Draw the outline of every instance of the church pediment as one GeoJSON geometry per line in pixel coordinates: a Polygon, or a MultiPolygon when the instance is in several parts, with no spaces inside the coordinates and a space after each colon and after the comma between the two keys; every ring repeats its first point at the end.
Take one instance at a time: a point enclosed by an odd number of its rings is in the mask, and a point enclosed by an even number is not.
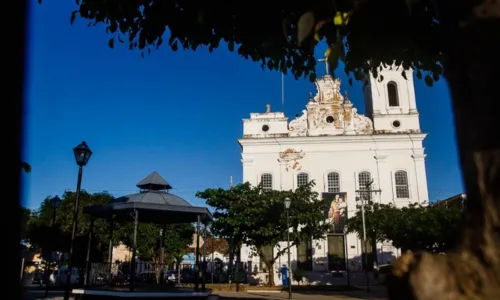
{"type": "Polygon", "coordinates": [[[353,105],[348,98],[341,95],[340,88],[341,81],[329,75],[325,75],[317,80],[315,83],[317,91],[315,96],[310,96],[309,101],[301,115],[292,120],[289,125],[289,136],[296,136],[346,135],[368,135],[373,133],[373,125],[371,119],[363,115],[357,113],[357,109],[353,105]]]}

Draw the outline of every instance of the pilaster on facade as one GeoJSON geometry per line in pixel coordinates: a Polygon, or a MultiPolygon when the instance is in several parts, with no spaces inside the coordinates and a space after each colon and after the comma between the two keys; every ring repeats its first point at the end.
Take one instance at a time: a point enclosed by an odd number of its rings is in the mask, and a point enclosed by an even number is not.
{"type": "Polygon", "coordinates": [[[381,163],[386,162],[386,160],[388,156],[389,155],[383,154],[377,154],[379,155],[375,155],[374,157],[377,161],[377,162],[381,163]]]}
{"type": "Polygon", "coordinates": [[[254,161],[253,159],[241,159],[241,161],[244,167],[249,167],[253,165],[254,161]]]}
{"type": "Polygon", "coordinates": [[[413,154],[412,157],[413,158],[415,162],[422,161],[424,161],[425,160],[426,154],[422,153],[420,154],[413,154]]]}

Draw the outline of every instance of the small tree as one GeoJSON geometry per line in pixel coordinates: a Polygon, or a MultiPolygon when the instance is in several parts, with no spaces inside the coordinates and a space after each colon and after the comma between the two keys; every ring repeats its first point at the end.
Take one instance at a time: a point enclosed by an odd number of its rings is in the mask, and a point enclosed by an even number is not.
{"type": "MultiPolygon", "coordinates": [[[[72,192],[65,192],[61,200],[61,206],[55,210],[51,202],[51,196],[49,196],[41,203],[39,208],[32,211],[28,224],[26,233],[26,237],[32,245],[47,253],[46,251],[68,251],[70,243],[72,228],[74,203],[76,194],[72,192]],[[53,219],[55,215],[55,224],[53,224],[53,219]]],[[[97,193],[91,194],[81,190],[79,205],[79,212],[77,220],[77,232],[76,232],[73,257],[74,266],[79,267],[83,269],[86,259],[88,236],[91,221],[91,217],[82,213],[82,208],[87,205],[96,204],[104,204],[112,200],[113,196],[106,193],[97,193]]],[[[91,252],[91,260],[95,262],[102,261],[104,257],[103,253],[106,251],[109,244],[109,225],[107,221],[103,220],[96,220],[94,224],[94,235],[91,252]]],[[[120,228],[115,224],[114,231],[119,231],[120,228]]],[[[114,243],[118,244],[118,238],[114,236],[114,243]]]]}
{"type": "Polygon", "coordinates": [[[178,284],[182,283],[181,282],[181,264],[183,257],[187,252],[186,251],[187,247],[192,243],[195,232],[195,227],[191,223],[187,224],[172,224],[166,226],[165,245],[166,252],[170,254],[172,258],[176,261],[177,271],[177,276],[178,284]]]}
{"type": "MultiPolygon", "coordinates": [[[[393,205],[382,204],[370,202],[365,206],[365,226],[368,238],[378,242],[387,241],[391,241],[394,246],[405,251],[409,250],[414,251],[424,250],[438,253],[448,251],[454,247],[458,241],[459,231],[461,220],[461,213],[459,209],[454,207],[447,208],[440,206],[425,206],[415,203],[405,207],[397,208],[393,205]]],[[[363,233],[361,210],[359,208],[355,215],[348,220],[348,226],[349,232],[355,232],[361,237],[363,233]]]]}
{"type": "Polygon", "coordinates": [[[311,238],[321,238],[330,226],[323,223],[324,217],[325,201],[318,199],[318,193],[311,191],[314,181],[302,186],[293,191],[284,191],[264,190],[261,186],[253,187],[249,183],[241,184],[229,190],[219,189],[208,189],[203,192],[198,192],[196,196],[205,199],[207,204],[215,208],[214,217],[216,218],[214,228],[225,228],[229,225],[233,227],[235,234],[241,236],[244,243],[255,246],[255,252],[265,264],[269,275],[269,285],[274,287],[274,270],[273,266],[276,260],[287,251],[288,247],[280,247],[279,242],[287,240],[287,230],[290,230],[291,247],[311,238]],[[287,228],[287,221],[285,215],[284,200],[288,196],[292,201],[290,209],[290,228],[287,228]],[[267,246],[279,250],[271,255],[262,250],[267,246]]]}
{"type": "MultiPolygon", "coordinates": [[[[161,251],[160,242],[163,226],[155,224],[143,223],[138,224],[137,247],[137,254],[139,258],[144,261],[151,261],[154,265],[157,282],[161,281],[161,267],[176,260],[179,265],[179,257],[182,261],[182,257],[185,253],[185,250],[189,244],[191,244],[194,231],[194,227],[191,223],[185,224],[170,224],[165,226],[164,237],[164,260],[161,259],[161,251]]],[[[134,223],[122,224],[123,227],[120,238],[125,245],[132,248],[133,242],[134,223]]]]}

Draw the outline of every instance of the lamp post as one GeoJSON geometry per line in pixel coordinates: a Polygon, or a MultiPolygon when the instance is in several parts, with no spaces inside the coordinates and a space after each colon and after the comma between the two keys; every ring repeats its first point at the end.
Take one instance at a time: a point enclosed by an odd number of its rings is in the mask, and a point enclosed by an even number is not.
{"type": "MultiPolygon", "coordinates": [[[[45,276],[45,296],[43,297],[48,297],[49,290],[50,276],[49,274],[50,270],[49,266],[53,251],[47,251],[46,265],[45,276]]],[[[56,210],[60,207],[61,203],[61,199],[56,195],[56,196],[50,199],[50,201],[52,208],[52,222],[51,226],[53,231],[55,231],[56,214],[56,210]]]]}
{"type": "Polygon", "coordinates": [[[362,197],[356,197],[356,200],[361,201],[362,224],[363,234],[363,244],[364,252],[363,266],[364,264],[366,283],[367,287],[366,288],[368,293],[370,291],[370,287],[368,269],[368,263],[367,254],[366,249],[367,251],[366,236],[366,228],[365,217],[364,202],[364,198],[363,200],[364,195],[360,196],[362,197]]]}
{"type": "Polygon", "coordinates": [[[363,263],[365,271],[366,283],[367,287],[365,291],[370,292],[370,284],[368,268],[368,264],[367,241],[366,231],[365,216],[365,206],[364,202],[366,200],[370,202],[372,193],[381,193],[380,189],[376,190],[372,190],[371,186],[374,181],[372,180],[364,186],[362,190],[356,190],[356,192],[360,194],[361,197],[356,197],[356,201],[361,201],[362,224],[363,230],[363,237],[364,253],[365,251],[363,263]]]}
{"type": "Polygon", "coordinates": [[[291,274],[291,265],[290,244],[290,236],[289,211],[291,203],[291,199],[287,196],[284,200],[285,208],[286,212],[287,232],[287,242],[288,266],[289,270],[288,279],[288,287],[289,299],[292,299],[292,295],[291,274]]]}
{"type": "Polygon", "coordinates": [[[92,154],[92,152],[84,140],[83,142],[74,148],[73,150],[76,162],[79,167],[77,185],[76,193],[76,197],[74,205],[73,218],[72,231],[70,247],[68,259],[68,265],[66,281],[66,288],[64,296],[64,300],[69,300],[71,284],[72,259],[76,230],[78,213],[79,203],[79,199],[81,187],[82,173],[83,166],[87,164],[92,154]]]}

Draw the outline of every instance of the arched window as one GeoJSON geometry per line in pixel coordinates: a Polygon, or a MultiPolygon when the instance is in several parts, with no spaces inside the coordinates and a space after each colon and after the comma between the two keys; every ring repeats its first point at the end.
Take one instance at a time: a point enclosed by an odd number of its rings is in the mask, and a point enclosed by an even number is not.
{"type": "Polygon", "coordinates": [[[340,178],[339,173],[335,172],[329,172],[327,176],[327,184],[328,192],[340,192],[340,178]]]}
{"type": "Polygon", "coordinates": [[[272,190],[273,188],[273,179],[271,174],[267,173],[261,175],[261,180],[262,188],[265,190],[272,190]]]}
{"type": "Polygon", "coordinates": [[[307,173],[300,173],[298,174],[297,175],[297,187],[308,184],[309,180],[309,177],[307,173]]]}
{"type": "Polygon", "coordinates": [[[368,172],[367,171],[363,171],[358,174],[358,181],[359,191],[360,189],[362,191],[370,189],[367,187],[369,183],[370,185],[371,179],[371,174],[368,172]]]}
{"type": "Polygon", "coordinates": [[[390,108],[391,107],[398,107],[399,105],[399,101],[397,84],[393,81],[392,81],[387,84],[388,98],[390,108]]]}
{"type": "Polygon", "coordinates": [[[398,170],[400,171],[396,171],[394,177],[395,177],[396,197],[397,198],[410,198],[407,173],[406,171],[398,170]]]}

